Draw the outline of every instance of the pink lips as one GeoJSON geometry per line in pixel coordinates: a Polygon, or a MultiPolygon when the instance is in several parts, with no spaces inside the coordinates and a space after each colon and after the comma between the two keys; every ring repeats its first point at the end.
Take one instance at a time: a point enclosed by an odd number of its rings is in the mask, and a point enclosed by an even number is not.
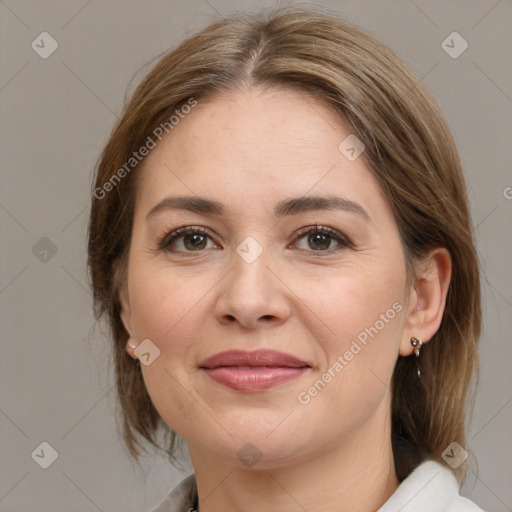
{"type": "Polygon", "coordinates": [[[250,352],[239,350],[232,350],[219,353],[203,361],[199,365],[214,381],[236,390],[245,392],[264,390],[289,381],[298,377],[310,368],[307,363],[293,356],[282,352],[271,350],[258,350],[250,352]]]}

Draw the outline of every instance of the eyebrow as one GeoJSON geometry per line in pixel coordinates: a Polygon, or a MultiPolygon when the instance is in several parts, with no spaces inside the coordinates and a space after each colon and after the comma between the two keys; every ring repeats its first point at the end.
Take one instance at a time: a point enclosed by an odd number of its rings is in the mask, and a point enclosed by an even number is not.
{"type": "MultiPolygon", "coordinates": [[[[340,210],[358,215],[365,219],[368,223],[372,220],[367,212],[360,204],[342,197],[331,195],[325,196],[304,196],[282,200],[274,207],[274,216],[277,218],[313,211],[322,210],[340,210]]],[[[150,209],[146,216],[147,220],[164,211],[171,210],[185,210],[200,214],[211,215],[222,217],[226,214],[226,209],[222,203],[211,199],[195,196],[176,196],[165,198],[150,209]]]]}

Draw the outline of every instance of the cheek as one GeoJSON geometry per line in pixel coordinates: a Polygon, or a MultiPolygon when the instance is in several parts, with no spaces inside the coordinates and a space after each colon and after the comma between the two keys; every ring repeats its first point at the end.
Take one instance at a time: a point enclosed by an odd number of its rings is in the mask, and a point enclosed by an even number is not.
{"type": "MultiPolygon", "coordinates": [[[[324,417],[328,409],[332,422],[322,427],[337,432],[347,433],[361,427],[390,396],[390,383],[398,354],[398,348],[403,321],[403,310],[400,280],[384,282],[374,279],[368,274],[366,279],[352,277],[341,279],[325,292],[316,303],[324,324],[329,327],[322,330],[317,326],[321,324],[316,318],[313,332],[323,354],[323,363],[314,379],[306,383],[301,391],[300,402],[310,408],[308,412],[311,417],[324,417]]],[[[312,300],[308,303],[313,306],[316,302],[312,300]]]]}
{"type": "Polygon", "coordinates": [[[400,272],[390,268],[385,275],[378,267],[354,267],[336,274],[332,271],[313,283],[303,282],[301,298],[304,304],[303,314],[316,323],[310,326],[312,331],[325,333],[323,337],[329,344],[326,348],[334,348],[343,349],[346,344],[358,337],[362,342],[377,330],[380,335],[397,333],[401,324],[401,310],[403,310],[403,301],[404,279],[400,272]]]}
{"type": "Polygon", "coordinates": [[[183,338],[183,329],[191,328],[189,319],[193,316],[194,306],[201,300],[208,288],[208,284],[203,278],[201,287],[194,286],[195,280],[183,276],[152,265],[141,265],[132,274],[130,293],[132,311],[138,335],[142,339],[147,337],[162,348],[167,339],[176,339],[177,344],[171,344],[171,348],[179,349],[179,340],[183,338]]]}
{"type": "Polygon", "coordinates": [[[308,328],[313,332],[325,355],[325,367],[321,368],[326,380],[335,383],[327,385],[336,396],[331,397],[338,403],[361,405],[372,402],[371,394],[376,399],[384,394],[391,379],[398,353],[404,318],[404,297],[405,275],[401,271],[399,258],[393,267],[382,268],[384,261],[379,261],[379,265],[354,268],[333,280],[326,280],[322,288],[318,288],[315,294],[311,288],[306,301],[317,315],[308,314],[313,323],[308,328]],[[338,401],[341,393],[343,400],[338,401]]]}
{"type": "Polygon", "coordinates": [[[130,292],[132,312],[139,341],[149,339],[160,349],[160,354],[151,365],[141,367],[146,388],[153,404],[166,423],[180,434],[188,437],[195,436],[195,427],[191,426],[187,419],[192,413],[199,416],[203,424],[211,419],[192,397],[190,380],[194,375],[194,366],[193,353],[202,332],[199,313],[206,305],[204,294],[213,285],[201,280],[205,287],[193,286],[194,280],[176,277],[175,274],[160,268],[141,265],[133,274],[130,292]]]}

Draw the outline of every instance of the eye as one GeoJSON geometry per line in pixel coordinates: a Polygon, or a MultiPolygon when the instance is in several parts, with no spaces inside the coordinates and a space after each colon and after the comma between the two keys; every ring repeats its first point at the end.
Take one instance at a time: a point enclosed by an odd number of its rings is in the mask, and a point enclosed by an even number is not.
{"type": "Polygon", "coordinates": [[[328,227],[315,225],[303,228],[297,232],[297,236],[296,241],[305,238],[310,247],[313,247],[312,251],[319,253],[330,254],[344,248],[350,247],[351,245],[347,238],[337,231],[328,227]],[[333,249],[331,248],[331,244],[334,240],[339,245],[333,249]]]}
{"type": "Polygon", "coordinates": [[[181,252],[189,252],[200,251],[206,248],[207,239],[211,238],[207,230],[200,227],[188,226],[186,227],[179,228],[165,235],[158,243],[159,250],[170,252],[178,251],[181,252]],[[181,242],[182,247],[177,248],[172,246],[179,245],[178,241],[181,242]]]}

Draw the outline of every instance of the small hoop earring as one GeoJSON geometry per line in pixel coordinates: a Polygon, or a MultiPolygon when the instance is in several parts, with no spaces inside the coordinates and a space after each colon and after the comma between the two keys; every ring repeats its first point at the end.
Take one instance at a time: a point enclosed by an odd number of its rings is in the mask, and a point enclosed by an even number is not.
{"type": "Polygon", "coordinates": [[[412,346],[414,347],[414,351],[416,358],[416,362],[418,377],[421,381],[421,372],[419,363],[418,359],[420,355],[421,349],[423,345],[423,343],[418,339],[414,337],[412,337],[410,341],[412,346]]]}

